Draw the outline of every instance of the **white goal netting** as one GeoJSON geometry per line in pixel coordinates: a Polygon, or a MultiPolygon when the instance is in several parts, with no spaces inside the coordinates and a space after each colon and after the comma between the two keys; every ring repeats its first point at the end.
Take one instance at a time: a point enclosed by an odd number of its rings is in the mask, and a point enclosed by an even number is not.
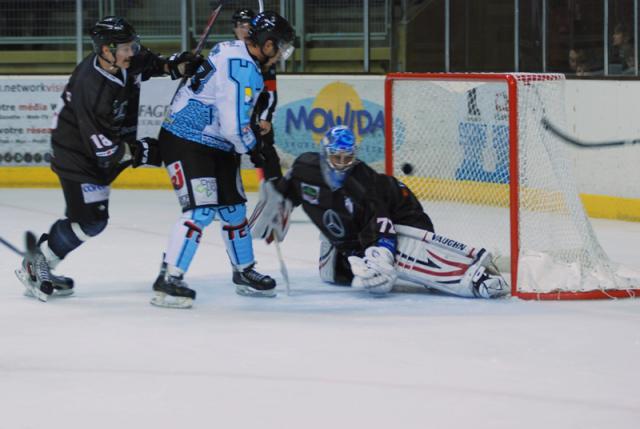
{"type": "Polygon", "coordinates": [[[476,246],[484,247],[500,257],[500,269],[511,267],[511,281],[517,285],[515,295],[553,295],[566,298],[595,291],[602,296],[622,296],[640,286],[640,274],[623,271],[609,259],[600,246],[578,196],[566,147],[543,128],[540,121],[544,116],[560,127],[564,126],[564,79],[563,75],[535,74],[488,75],[444,74],[416,75],[389,75],[390,106],[386,108],[392,124],[387,144],[393,160],[391,173],[399,177],[417,194],[440,233],[476,246]],[[517,164],[512,166],[511,158],[517,159],[517,164]]]}

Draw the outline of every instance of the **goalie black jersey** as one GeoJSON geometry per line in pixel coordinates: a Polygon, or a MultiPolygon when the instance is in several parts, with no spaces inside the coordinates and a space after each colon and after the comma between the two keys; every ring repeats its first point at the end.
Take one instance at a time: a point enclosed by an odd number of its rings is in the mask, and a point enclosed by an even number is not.
{"type": "Polygon", "coordinates": [[[52,168],[59,176],[69,180],[104,185],[111,183],[123,168],[117,164],[125,153],[124,143],[136,140],[141,81],[164,74],[165,60],[143,48],[140,53],[133,58],[129,68],[112,75],[100,67],[96,54],[89,55],[76,67],[63,91],[61,109],[53,126],[51,139],[53,154],[51,164],[52,168]],[[106,161],[106,169],[98,166],[99,160],[106,161]]]}
{"type": "Polygon", "coordinates": [[[378,173],[362,161],[357,161],[351,170],[342,188],[334,191],[326,184],[320,165],[321,161],[319,153],[309,152],[299,156],[285,177],[276,182],[276,188],[296,206],[300,205],[312,221],[338,250],[349,253],[356,253],[383,240],[396,241],[395,224],[402,224],[433,231],[433,224],[414,194],[403,184],[394,177],[378,173]]]}

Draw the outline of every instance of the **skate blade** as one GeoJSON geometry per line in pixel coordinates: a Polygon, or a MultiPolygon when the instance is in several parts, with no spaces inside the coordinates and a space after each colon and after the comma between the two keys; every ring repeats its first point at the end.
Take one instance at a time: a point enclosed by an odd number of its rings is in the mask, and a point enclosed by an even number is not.
{"type": "MultiPolygon", "coordinates": [[[[74,289],[54,289],[54,291],[51,297],[60,297],[62,298],[70,296],[74,294],[74,289]]],[[[27,297],[33,297],[33,295],[28,287],[24,292],[23,295],[27,297]]]]}
{"type": "Polygon", "coordinates": [[[273,289],[261,291],[262,290],[257,290],[245,285],[236,285],[236,292],[238,295],[252,297],[262,297],[271,298],[276,297],[277,293],[276,294],[275,288],[273,289]]]}
{"type": "Polygon", "coordinates": [[[166,308],[170,308],[185,309],[191,308],[193,304],[193,299],[186,297],[176,297],[159,292],[156,292],[150,303],[155,306],[166,308]]]}
{"type": "Polygon", "coordinates": [[[29,297],[35,298],[42,302],[47,302],[49,295],[43,292],[38,288],[34,286],[29,277],[27,273],[20,269],[16,269],[15,272],[16,277],[19,279],[26,289],[23,295],[29,297]]]}
{"type": "Polygon", "coordinates": [[[62,289],[54,287],[54,291],[52,295],[52,296],[57,297],[66,297],[70,296],[74,294],[75,290],[74,288],[66,288],[62,289]]]}

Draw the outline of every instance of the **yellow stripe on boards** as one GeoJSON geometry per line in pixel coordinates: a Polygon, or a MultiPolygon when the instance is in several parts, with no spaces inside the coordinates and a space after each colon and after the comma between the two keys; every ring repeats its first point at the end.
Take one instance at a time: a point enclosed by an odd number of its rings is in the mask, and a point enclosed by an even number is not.
{"type": "MultiPolygon", "coordinates": [[[[59,188],[59,182],[57,176],[53,173],[49,167],[0,167],[0,187],[31,188],[59,188]]],[[[112,186],[116,188],[139,189],[171,189],[172,187],[167,172],[164,168],[141,167],[136,169],[128,168],[120,174],[112,186]]],[[[250,192],[257,191],[259,182],[255,169],[247,169],[241,171],[244,186],[245,190],[250,192]]]]}
{"type": "MultiPolygon", "coordinates": [[[[509,191],[507,185],[466,181],[457,181],[429,178],[420,178],[413,176],[400,176],[399,179],[408,186],[422,199],[441,201],[450,201],[506,207],[509,200],[509,191]]],[[[640,222],[640,199],[636,199],[601,195],[580,194],[586,213],[591,217],[640,222]]],[[[58,178],[47,166],[41,167],[0,167],[0,187],[33,188],[59,188],[58,178]]],[[[162,168],[141,168],[135,169],[127,168],[113,184],[113,188],[142,189],[172,189],[166,170],[162,168]]],[[[240,171],[246,192],[258,191],[259,180],[255,170],[247,169],[240,171]]],[[[532,194],[541,191],[529,190],[532,194]]]]}
{"type": "Polygon", "coordinates": [[[640,222],[640,199],[607,196],[603,195],[581,194],[580,196],[587,212],[590,217],[612,219],[628,221],[640,222]]]}
{"type": "MultiPolygon", "coordinates": [[[[397,176],[400,180],[408,186],[421,200],[442,201],[502,207],[507,207],[509,203],[509,185],[481,182],[452,180],[411,176],[397,176]]],[[[627,198],[603,195],[579,194],[588,217],[632,221],[640,221],[640,199],[627,198]]],[[[549,210],[553,208],[562,210],[563,195],[559,192],[539,189],[528,188],[520,190],[522,207],[534,210],[549,210]]]]}

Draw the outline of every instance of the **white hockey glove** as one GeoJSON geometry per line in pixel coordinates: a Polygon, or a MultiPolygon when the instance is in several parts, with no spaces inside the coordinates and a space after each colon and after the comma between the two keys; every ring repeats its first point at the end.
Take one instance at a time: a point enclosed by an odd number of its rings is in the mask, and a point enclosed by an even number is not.
{"type": "Polygon", "coordinates": [[[282,243],[289,227],[290,216],[293,209],[293,204],[275,189],[274,184],[270,181],[264,181],[260,187],[259,200],[249,220],[249,225],[251,229],[253,238],[264,239],[269,243],[274,240],[282,243]]]}
{"type": "Polygon", "coordinates": [[[394,256],[390,250],[384,247],[373,246],[366,249],[364,259],[353,255],[348,258],[354,277],[352,284],[353,287],[362,287],[373,294],[386,294],[391,290],[396,280],[397,276],[394,266],[394,256]]]}

